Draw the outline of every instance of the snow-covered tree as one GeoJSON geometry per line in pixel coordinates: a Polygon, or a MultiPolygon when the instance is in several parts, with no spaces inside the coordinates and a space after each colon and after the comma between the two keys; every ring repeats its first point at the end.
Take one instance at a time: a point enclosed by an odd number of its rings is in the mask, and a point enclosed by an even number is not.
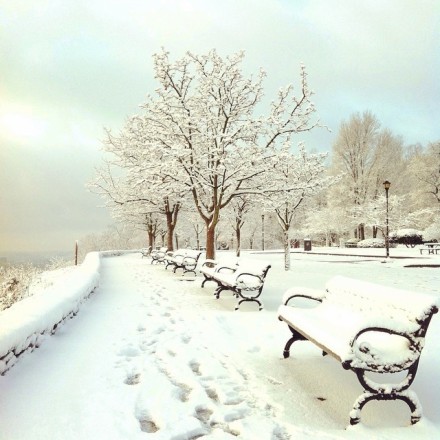
{"type": "Polygon", "coordinates": [[[326,246],[329,246],[333,240],[344,235],[349,229],[353,225],[347,222],[348,215],[347,214],[347,210],[341,207],[335,206],[325,206],[311,211],[307,215],[306,226],[302,229],[310,236],[322,236],[325,240],[326,246]]]}
{"type": "Polygon", "coordinates": [[[143,139],[142,126],[138,117],[133,117],[128,119],[121,133],[117,137],[108,131],[104,146],[107,152],[111,155],[102,168],[98,170],[96,179],[90,184],[91,189],[103,196],[115,217],[130,222],[134,219],[138,225],[145,225],[149,234],[150,246],[154,225],[145,221],[150,214],[159,214],[164,216],[167,227],[167,245],[169,249],[173,250],[173,236],[177,221],[178,215],[185,197],[186,189],[176,185],[175,180],[165,178],[159,174],[160,168],[155,165],[161,160],[161,155],[152,145],[143,139]],[[115,169],[123,170],[117,174],[115,169]]]}
{"type": "MultiPolygon", "coordinates": [[[[332,165],[334,170],[345,174],[330,196],[334,199],[339,199],[342,206],[360,206],[383,193],[382,181],[387,180],[393,181],[393,187],[400,187],[399,183],[400,177],[404,168],[402,140],[386,129],[382,129],[379,121],[371,112],[367,111],[361,114],[357,113],[352,115],[349,120],[342,122],[333,148],[332,165]]],[[[365,239],[363,218],[359,218],[356,234],[359,239],[365,239]]]]}
{"type": "Polygon", "coordinates": [[[433,217],[433,211],[429,209],[425,209],[409,211],[405,196],[393,195],[389,197],[388,215],[386,208],[386,197],[383,195],[380,196],[365,203],[361,206],[355,207],[351,210],[352,217],[355,222],[362,218],[366,226],[381,232],[385,238],[386,217],[388,217],[390,231],[396,231],[405,228],[411,228],[422,229],[429,225],[433,217]]]}
{"type": "Polygon", "coordinates": [[[413,177],[414,181],[418,183],[412,191],[416,199],[426,200],[426,204],[432,206],[436,204],[439,210],[440,208],[440,141],[428,144],[427,149],[415,149],[410,158],[409,170],[413,177]]]}
{"type": "Polygon", "coordinates": [[[286,271],[290,269],[290,239],[289,234],[296,211],[304,202],[312,196],[329,187],[338,178],[329,176],[325,173],[325,160],[327,155],[325,153],[315,154],[308,154],[305,149],[303,144],[299,144],[299,154],[293,155],[287,146],[284,147],[273,162],[273,167],[270,172],[271,178],[271,183],[273,191],[270,196],[264,199],[266,208],[275,210],[277,219],[283,233],[283,239],[285,266],[286,271]]]}
{"type": "Polygon", "coordinates": [[[241,252],[241,235],[243,226],[244,226],[247,215],[253,206],[253,197],[249,195],[245,195],[234,198],[230,204],[227,213],[228,218],[227,220],[235,234],[236,244],[236,256],[239,257],[241,252]]]}
{"type": "Polygon", "coordinates": [[[264,189],[264,180],[260,178],[267,168],[267,162],[279,144],[290,140],[292,134],[313,129],[319,123],[312,119],[315,109],[310,99],[312,94],[308,87],[305,69],[301,68],[301,89],[296,97],[292,86],[282,89],[272,104],[269,116],[259,118],[253,113],[262,96],[262,82],[265,74],[261,71],[255,79],[243,77],[241,66],[244,56],[242,52],[223,59],[213,50],[202,56],[189,53],[174,63],[170,61],[168,52],[162,51],[154,56],[155,76],[159,83],[155,96],[149,96],[143,106],[142,123],[140,142],[160,152],[160,162],[154,163],[148,158],[152,166],[160,167],[159,173],[164,179],[177,183],[191,193],[197,211],[206,225],[206,237],[207,257],[213,258],[215,251],[215,230],[220,218],[221,211],[236,197],[251,193],[261,193],[264,189]]]}

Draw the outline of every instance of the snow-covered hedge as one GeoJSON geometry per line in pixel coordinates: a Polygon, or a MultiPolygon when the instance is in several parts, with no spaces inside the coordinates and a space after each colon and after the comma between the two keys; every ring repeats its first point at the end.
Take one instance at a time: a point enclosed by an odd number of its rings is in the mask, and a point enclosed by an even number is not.
{"type": "Polygon", "coordinates": [[[357,246],[360,248],[384,248],[385,246],[385,241],[384,239],[376,238],[370,238],[358,242],[357,246]]]}
{"type": "Polygon", "coordinates": [[[21,264],[19,265],[11,265],[0,267],[0,311],[1,311],[10,307],[15,303],[31,295],[30,290],[32,283],[36,281],[43,270],[31,264],[21,264]]]}
{"type": "Polygon", "coordinates": [[[410,246],[414,247],[415,245],[423,243],[422,232],[415,229],[405,228],[406,229],[401,229],[394,232],[390,234],[390,240],[396,243],[400,244],[404,244],[408,247],[410,246]]]}
{"type": "Polygon", "coordinates": [[[32,351],[39,346],[48,335],[53,334],[63,321],[76,315],[80,306],[93,292],[99,283],[100,260],[102,256],[110,256],[114,254],[110,252],[103,253],[94,252],[87,254],[82,264],[68,271],[51,284],[48,288],[36,295],[23,299],[0,313],[0,374],[3,374],[15,364],[19,356],[28,351],[32,351]]]}
{"type": "Polygon", "coordinates": [[[349,248],[353,248],[357,247],[357,243],[358,244],[360,240],[356,238],[351,238],[345,241],[345,247],[349,248]]]}

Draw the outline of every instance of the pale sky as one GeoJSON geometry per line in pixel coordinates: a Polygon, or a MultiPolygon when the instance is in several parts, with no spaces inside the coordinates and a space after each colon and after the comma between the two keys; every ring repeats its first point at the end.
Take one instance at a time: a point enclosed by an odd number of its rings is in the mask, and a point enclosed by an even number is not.
{"type": "Polygon", "coordinates": [[[128,115],[136,113],[145,96],[155,89],[151,55],[164,46],[175,60],[187,51],[205,53],[214,47],[223,56],[242,50],[246,52],[244,67],[249,72],[257,72],[261,66],[268,74],[265,84],[266,97],[269,101],[279,87],[298,83],[300,63],[305,63],[321,122],[331,127],[332,133],[322,130],[305,138],[309,149],[330,152],[340,123],[355,112],[372,111],[383,125],[402,137],[405,144],[426,143],[440,139],[439,113],[440,99],[440,0],[90,0],[0,0],[0,256],[8,251],[69,251],[77,240],[88,234],[105,230],[112,221],[98,197],[87,192],[84,185],[93,178],[94,168],[100,164],[103,127],[118,129],[128,115]]]}

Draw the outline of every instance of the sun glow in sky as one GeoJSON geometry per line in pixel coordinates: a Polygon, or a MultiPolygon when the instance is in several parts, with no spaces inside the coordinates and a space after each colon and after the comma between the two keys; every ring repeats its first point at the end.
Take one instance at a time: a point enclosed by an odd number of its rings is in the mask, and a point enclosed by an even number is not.
{"type": "Polygon", "coordinates": [[[46,129],[46,122],[36,117],[29,113],[22,111],[9,111],[11,112],[0,113],[0,129],[3,136],[13,141],[23,142],[28,141],[35,141],[42,137],[46,129]]]}

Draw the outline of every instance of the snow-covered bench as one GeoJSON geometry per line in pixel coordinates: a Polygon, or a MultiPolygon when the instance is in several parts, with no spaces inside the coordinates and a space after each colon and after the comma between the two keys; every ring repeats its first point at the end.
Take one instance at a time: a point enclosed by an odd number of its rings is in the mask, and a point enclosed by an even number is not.
{"type": "Polygon", "coordinates": [[[438,311],[438,298],[432,295],[406,291],[352,279],[340,276],[336,276],[327,282],[325,291],[296,287],[287,290],[283,297],[283,303],[278,310],[279,319],[287,324],[292,334],[284,349],[284,357],[289,358],[291,345],[298,340],[310,340],[324,352],[342,363],[343,368],[353,370],[365,391],[356,400],[350,415],[350,424],[359,424],[361,411],[365,404],[372,400],[394,400],[399,399],[407,403],[411,411],[411,424],[416,423],[421,417],[421,407],[416,394],[408,389],[414,380],[425,337],[432,315],[438,311]],[[379,373],[394,373],[405,371],[407,375],[398,383],[378,384],[365,374],[369,371],[379,373]],[[304,297],[320,303],[315,307],[298,307],[298,302],[304,301],[304,297]],[[291,300],[296,306],[288,305],[291,300]]]}
{"type": "Polygon", "coordinates": [[[241,298],[234,310],[238,310],[240,306],[243,302],[256,302],[259,306],[259,310],[262,310],[263,305],[258,298],[261,295],[267,273],[271,266],[268,262],[241,258],[221,262],[210,260],[205,261],[200,270],[204,277],[201,287],[208,281],[213,281],[217,283],[217,287],[214,294],[218,300],[220,293],[224,290],[230,290],[234,292],[237,298],[241,298]]]}
{"type": "Polygon", "coordinates": [[[151,263],[151,264],[158,263],[163,263],[166,261],[164,260],[168,249],[167,247],[160,247],[162,248],[152,250],[150,254],[151,258],[152,258],[151,263]]]}
{"type": "Polygon", "coordinates": [[[142,258],[146,257],[150,257],[151,256],[152,248],[150,245],[148,248],[145,248],[141,249],[142,258]]]}
{"type": "Polygon", "coordinates": [[[167,252],[164,258],[165,266],[166,270],[169,266],[173,267],[174,274],[178,268],[183,269],[183,274],[190,272],[194,273],[195,276],[196,274],[195,268],[196,269],[198,261],[202,252],[197,250],[187,249],[180,249],[174,252],[167,252]]]}

